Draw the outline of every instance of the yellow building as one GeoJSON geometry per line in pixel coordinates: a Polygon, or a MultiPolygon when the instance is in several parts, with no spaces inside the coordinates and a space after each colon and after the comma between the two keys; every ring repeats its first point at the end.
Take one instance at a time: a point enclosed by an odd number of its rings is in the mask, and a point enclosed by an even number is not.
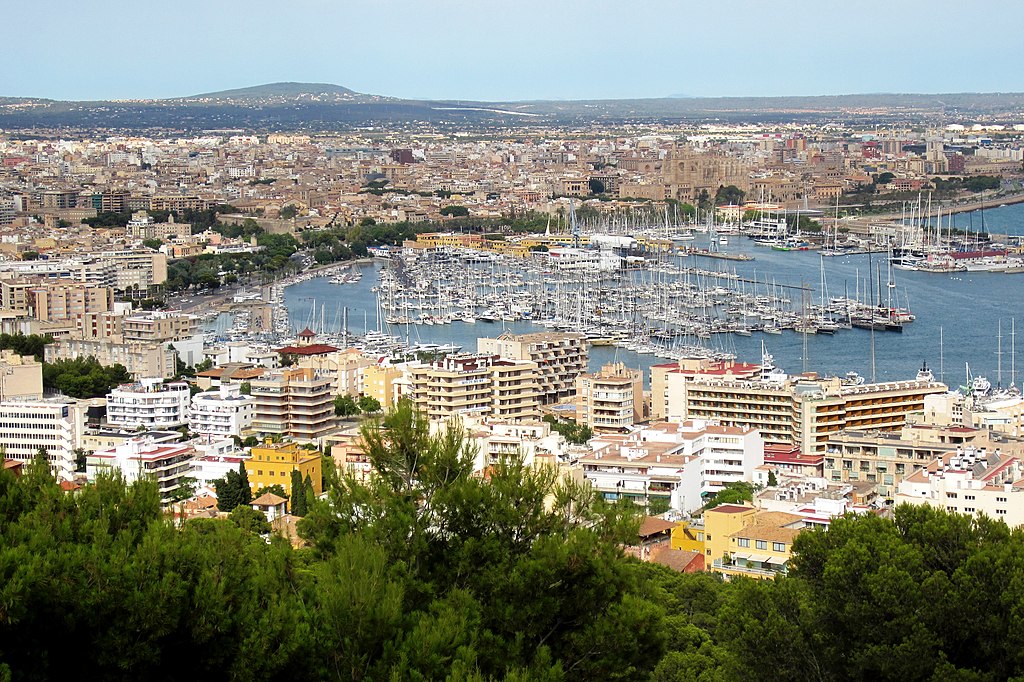
{"type": "Polygon", "coordinates": [[[322,492],[322,479],[321,456],[317,451],[304,449],[294,442],[280,443],[266,443],[260,446],[251,447],[251,458],[245,462],[246,472],[253,492],[267,486],[278,484],[282,486],[287,494],[291,497],[291,488],[292,472],[297,470],[304,481],[307,475],[311,480],[314,492],[319,496],[322,492]]]}
{"type": "Polygon", "coordinates": [[[750,506],[725,504],[705,512],[705,559],[708,570],[728,576],[736,575],[764,579],[786,574],[792,554],[793,541],[804,526],[804,519],[800,515],[771,511],[761,512],[750,506]]]}
{"type": "Polygon", "coordinates": [[[683,521],[676,524],[671,533],[671,540],[670,542],[672,549],[697,552],[703,556],[707,556],[706,552],[705,531],[704,526],[692,521],[683,521]]]}
{"type": "Polygon", "coordinates": [[[377,400],[384,409],[392,408],[399,397],[399,385],[398,380],[403,377],[403,372],[399,367],[374,364],[363,368],[363,394],[377,400]]]}

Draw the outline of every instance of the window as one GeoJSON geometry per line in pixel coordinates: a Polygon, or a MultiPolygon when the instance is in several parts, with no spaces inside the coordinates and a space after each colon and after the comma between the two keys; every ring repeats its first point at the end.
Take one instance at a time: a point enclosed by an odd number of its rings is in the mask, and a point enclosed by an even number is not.
{"type": "Polygon", "coordinates": [[[957,493],[947,493],[947,498],[955,499],[958,497],[957,493]]]}
{"type": "Polygon", "coordinates": [[[997,514],[1004,515],[1006,514],[1006,510],[1004,509],[997,509],[995,510],[997,514]]]}
{"type": "Polygon", "coordinates": [[[976,496],[972,495],[965,495],[965,499],[968,500],[974,500],[976,496]]]}
{"type": "Polygon", "coordinates": [[[762,550],[766,550],[767,548],[767,541],[761,540],[757,540],[756,539],[755,544],[756,549],[762,550]]]}
{"type": "Polygon", "coordinates": [[[967,513],[973,513],[975,510],[975,508],[971,507],[965,507],[964,510],[967,513]]]}
{"type": "Polygon", "coordinates": [[[786,547],[785,543],[773,542],[773,551],[778,552],[786,552],[786,547]]]}
{"type": "Polygon", "coordinates": [[[1004,497],[996,497],[996,501],[999,502],[1006,502],[1008,498],[1004,497]]]}
{"type": "Polygon", "coordinates": [[[739,547],[749,548],[750,544],[750,540],[747,538],[738,538],[737,543],[739,547]]]}

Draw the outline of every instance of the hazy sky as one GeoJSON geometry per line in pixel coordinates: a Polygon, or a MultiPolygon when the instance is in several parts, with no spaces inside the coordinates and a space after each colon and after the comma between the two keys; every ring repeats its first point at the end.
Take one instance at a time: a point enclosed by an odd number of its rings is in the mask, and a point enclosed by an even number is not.
{"type": "Polygon", "coordinates": [[[0,95],[82,99],[171,97],[280,81],[329,82],[367,93],[413,98],[501,100],[656,97],[677,94],[700,96],[834,94],[874,92],[961,92],[1024,91],[1024,3],[1020,0],[705,0],[512,0],[246,0],[38,0],[6,4],[3,12],[7,33],[5,66],[0,73],[0,95]]]}

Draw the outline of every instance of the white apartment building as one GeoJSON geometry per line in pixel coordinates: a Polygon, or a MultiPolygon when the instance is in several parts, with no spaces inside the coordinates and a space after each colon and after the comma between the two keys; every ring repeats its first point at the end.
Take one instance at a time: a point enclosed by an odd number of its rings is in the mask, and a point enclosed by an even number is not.
{"type": "Polygon", "coordinates": [[[224,478],[229,471],[238,471],[239,464],[247,461],[251,457],[245,451],[238,448],[232,438],[207,435],[203,435],[190,441],[196,452],[192,465],[190,476],[197,481],[197,490],[201,492],[205,489],[212,493],[214,489],[214,481],[224,478]]]}
{"type": "Polygon", "coordinates": [[[0,401],[0,444],[4,449],[4,457],[25,462],[31,460],[41,448],[45,449],[51,470],[58,480],[72,480],[76,467],[74,450],[79,447],[84,426],[83,413],[74,402],[62,401],[19,401],[0,401]]]}
{"type": "Polygon", "coordinates": [[[156,443],[151,439],[143,437],[128,440],[122,444],[110,449],[98,450],[87,457],[87,478],[93,482],[102,470],[118,469],[127,482],[130,483],[148,476],[157,482],[163,504],[169,503],[172,492],[182,484],[184,479],[192,476],[193,460],[196,453],[191,444],[173,443],[156,443]]]}
{"type": "Polygon", "coordinates": [[[189,386],[183,382],[169,382],[156,378],[145,378],[136,383],[122,385],[107,394],[107,422],[112,426],[152,430],[173,428],[187,423],[190,398],[189,386]]]}
{"type": "Polygon", "coordinates": [[[668,502],[670,508],[682,511],[692,511],[702,506],[707,496],[717,493],[730,483],[753,480],[754,471],[764,463],[764,444],[757,429],[723,426],[695,419],[681,424],[657,423],[626,434],[611,434],[597,437],[591,441],[592,453],[580,459],[585,476],[606,500],[629,499],[641,504],[647,504],[659,498],[668,502]]]}
{"type": "Polygon", "coordinates": [[[938,458],[901,481],[894,503],[927,504],[953,512],[974,515],[984,514],[990,518],[1003,520],[1011,527],[1024,526],[1024,464],[1018,458],[1001,453],[998,449],[992,450],[966,447],[938,458]]]}
{"type": "Polygon", "coordinates": [[[250,429],[255,413],[255,400],[247,395],[242,395],[240,384],[223,384],[216,389],[192,396],[191,409],[189,415],[189,429],[195,433],[227,437],[234,436],[241,437],[244,432],[250,429]]]}

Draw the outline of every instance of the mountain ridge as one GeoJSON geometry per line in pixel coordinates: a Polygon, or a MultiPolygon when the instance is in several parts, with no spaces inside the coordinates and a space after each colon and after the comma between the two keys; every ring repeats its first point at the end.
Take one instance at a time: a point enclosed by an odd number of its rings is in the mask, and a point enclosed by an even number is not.
{"type": "Polygon", "coordinates": [[[881,125],[905,125],[912,120],[933,124],[985,120],[1019,123],[1024,106],[1024,93],[888,93],[761,97],[665,97],[629,99],[483,101],[461,100],[418,100],[359,93],[342,86],[323,83],[278,82],[175,98],[76,102],[35,98],[0,98],[0,128],[74,127],[131,130],[169,129],[184,130],[243,128],[258,130],[317,130],[348,129],[354,126],[451,123],[466,126],[500,126],[528,121],[542,125],[576,125],[595,122],[614,123],[748,122],[753,123],[810,121],[881,125]]]}

